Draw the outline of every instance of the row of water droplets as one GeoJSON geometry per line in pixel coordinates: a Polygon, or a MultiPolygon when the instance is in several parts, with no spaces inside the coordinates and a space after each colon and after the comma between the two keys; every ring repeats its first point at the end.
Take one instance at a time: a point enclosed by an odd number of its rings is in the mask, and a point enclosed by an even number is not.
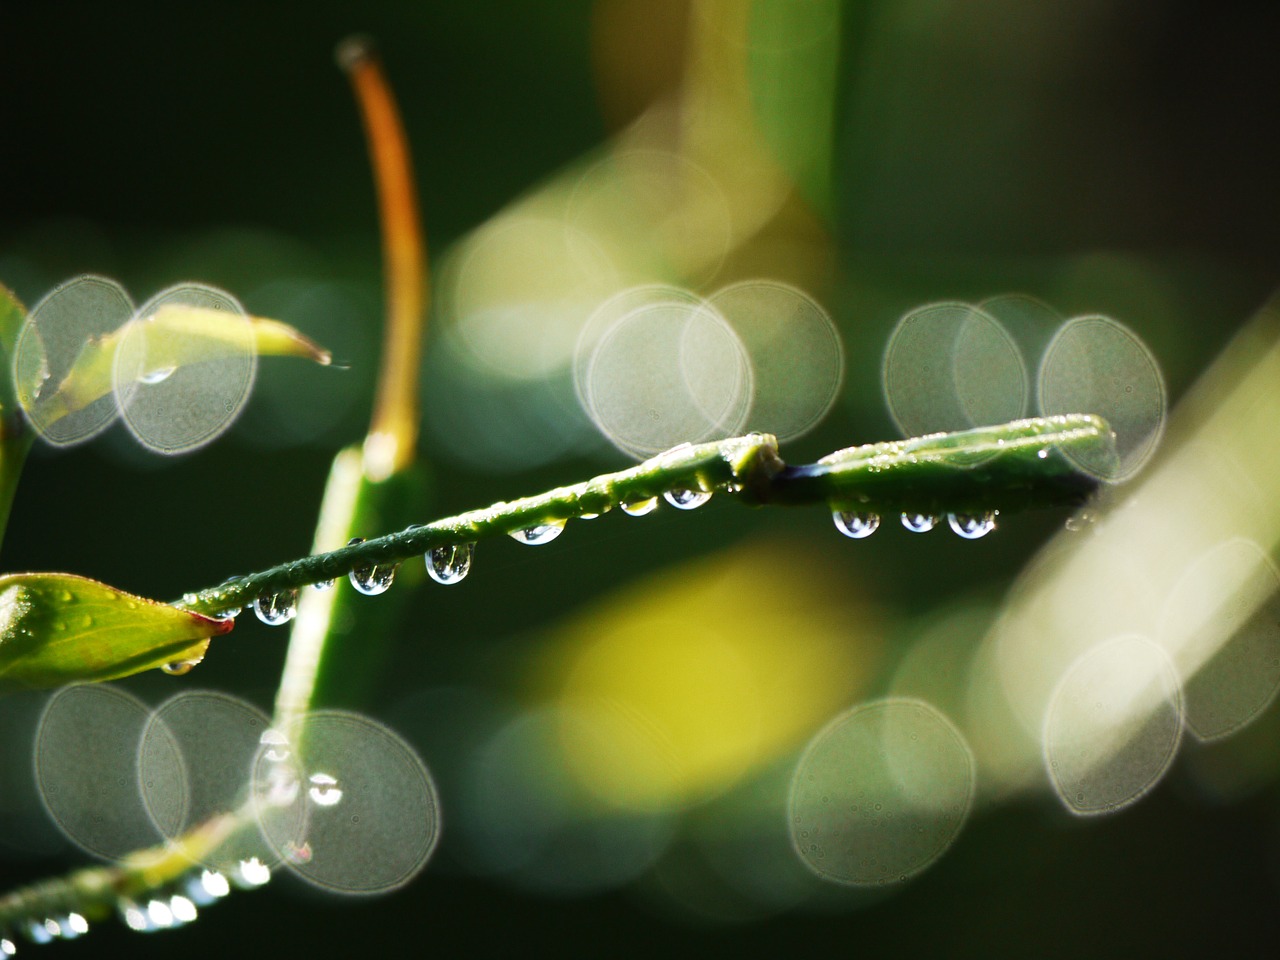
{"type": "MultiPolygon", "coordinates": [[[[842,534],[853,539],[864,539],[877,531],[881,523],[881,517],[877,513],[834,509],[832,515],[835,526],[842,534]]],[[[978,539],[995,529],[995,519],[999,512],[994,510],[975,514],[949,513],[945,516],[949,526],[956,535],[969,540],[978,539]]],[[[912,533],[925,533],[935,528],[942,518],[935,515],[915,512],[903,512],[900,517],[903,527],[912,533]]]]}
{"type": "MultiPolygon", "coordinates": [[[[197,920],[200,910],[211,906],[229,894],[233,888],[244,890],[259,888],[269,882],[272,870],[259,859],[254,857],[243,860],[227,872],[206,868],[194,868],[187,876],[141,900],[123,896],[116,904],[116,916],[131,930],[148,933],[179,928],[197,920]]],[[[15,931],[34,944],[41,945],[58,940],[74,940],[88,933],[91,927],[84,913],[72,909],[48,910],[47,915],[30,917],[17,924],[13,930],[0,930],[0,957],[12,957],[18,952],[13,935],[15,931]]]]}
{"type": "MultiPolygon", "coordinates": [[[[427,571],[435,582],[445,585],[456,584],[465,578],[471,569],[475,547],[474,541],[432,547],[423,555],[427,571]]],[[[255,614],[264,624],[274,626],[286,624],[296,616],[298,607],[298,589],[287,589],[258,596],[252,603],[255,614]]],[[[399,564],[361,563],[349,573],[348,578],[353,588],[367,596],[377,596],[391,589],[399,564]]],[[[529,545],[546,544],[557,538],[568,522],[562,519],[549,521],[510,532],[510,536],[518,542],[529,545]]],[[[680,510],[696,509],[711,500],[712,492],[689,488],[666,491],[661,497],[680,510]]],[[[659,498],[655,497],[620,503],[621,512],[638,517],[648,515],[658,508],[659,498]]],[[[190,667],[186,662],[167,665],[164,669],[170,673],[185,673],[190,667]]],[[[327,590],[333,588],[334,580],[315,583],[312,589],[327,590]]],[[[222,617],[236,617],[240,611],[236,609],[223,612],[222,617]]],[[[602,514],[581,514],[581,519],[594,519],[602,514]]],[[[349,541],[348,547],[365,542],[358,537],[349,541]]],[[[184,599],[195,601],[194,595],[184,599]]]]}
{"type": "MultiPolygon", "coordinates": [[[[436,844],[438,799],[430,774],[412,746],[388,728],[366,717],[341,711],[314,712],[286,729],[269,726],[271,721],[250,704],[210,691],[184,691],[153,710],[118,688],[98,685],[66,687],[51,698],[42,716],[35,754],[36,780],[48,814],[67,837],[97,856],[128,863],[136,851],[164,844],[192,860],[185,872],[141,895],[120,890],[115,905],[123,923],[136,930],[168,929],[194,920],[197,912],[235,888],[250,889],[266,885],[279,865],[311,884],[336,893],[376,894],[403,885],[423,868],[436,844]],[[242,825],[212,848],[182,846],[181,838],[202,825],[227,816],[242,818],[242,825]]],[[[66,898],[49,897],[17,927],[32,940],[83,934],[84,917],[96,915],[72,890],[66,898]]]]}
{"type": "MultiPolygon", "coordinates": [[[[475,542],[433,546],[423,555],[427,572],[438,584],[453,585],[464,579],[470,571],[474,556],[475,542]]],[[[297,614],[298,589],[261,594],[253,603],[254,613],[263,623],[273,626],[289,623],[297,614]]],[[[348,574],[352,588],[367,596],[377,596],[391,589],[399,564],[361,563],[348,574]]],[[[998,510],[975,513],[948,513],[945,518],[955,535],[971,540],[983,537],[995,528],[998,510]]],[[[846,536],[857,540],[868,537],[880,528],[881,518],[877,513],[836,509],[831,513],[837,529],[846,536]]],[[[547,544],[559,537],[567,525],[567,519],[555,519],[509,532],[509,536],[520,543],[533,546],[547,544]]],[[[679,488],[664,492],[661,498],[677,509],[692,510],[708,503],[713,492],[694,488],[679,488]]],[[[922,533],[932,530],[942,520],[939,516],[917,512],[903,512],[900,521],[909,532],[922,533]]],[[[644,517],[658,510],[659,496],[619,502],[619,509],[629,516],[644,517]]],[[[186,673],[191,664],[179,663],[165,666],[169,673],[186,673]]],[[[313,584],[313,590],[329,590],[335,585],[333,579],[313,584]]],[[[602,513],[579,514],[580,519],[597,519],[602,513]]],[[[363,543],[364,537],[349,540],[348,547],[363,543]]],[[[235,617],[240,610],[224,611],[223,617],[235,617]]]]}
{"type": "Polygon", "coordinates": [[[271,869],[255,856],[242,860],[229,872],[206,868],[197,868],[167,891],[152,896],[141,902],[126,898],[117,905],[118,918],[132,931],[148,933],[179,928],[197,919],[199,909],[211,906],[229,894],[232,889],[251,890],[265,885],[271,878],[271,869]]]}
{"type": "MultiPolygon", "coordinates": [[[[565,528],[567,521],[560,519],[513,531],[509,535],[518,542],[530,545],[541,545],[556,539],[565,528]]],[[[661,497],[674,507],[683,510],[693,510],[708,502],[712,496],[712,492],[688,488],[682,488],[664,492],[661,497]]],[[[642,517],[653,513],[659,507],[659,497],[653,497],[620,502],[619,509],[631,517],[642,517]]],[[[580,519],[597,519],[601,513],[582,513],[580,519]]]]}

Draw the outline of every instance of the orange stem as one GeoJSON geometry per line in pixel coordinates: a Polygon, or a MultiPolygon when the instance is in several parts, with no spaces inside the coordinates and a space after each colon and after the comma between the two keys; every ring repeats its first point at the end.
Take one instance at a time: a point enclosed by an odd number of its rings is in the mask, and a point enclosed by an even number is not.
{"type": "Polygon", "coordinates": [[[409,149],[397,107],[372,43],[366,38],[350,38],[338,46],[337,61],[350,78],[364,121],[379,204],[383,244],[387,321],[376,399],[365,448],[366,472],[375,481],[407,467],[414,460],[418,431],[418,381],[427,302],[427,262],[409,149]]]}

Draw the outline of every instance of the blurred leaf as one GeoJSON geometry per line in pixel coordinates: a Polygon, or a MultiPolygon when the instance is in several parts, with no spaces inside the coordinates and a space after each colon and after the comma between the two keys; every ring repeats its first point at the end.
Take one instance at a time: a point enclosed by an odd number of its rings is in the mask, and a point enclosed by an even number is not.
{"type": "Polygon", "coordinates": [[[825,215],[829,215],[831,202],[831,163],[841,35],[841,6],[837,0],[809,0],[803,3],[757,0],[752,4],[746,55],[751,97],[756,122],[778,161],[785,168],[803,197],[825,215]]]}
{"type": "MultiPolygon", "coordinates": [[[[0,284],[0,361],[6,374],[12,367],[14,346],[26,314],[22,305],[8,288],[0,284]]],[[[0,413],[6,417],[18,407],[14,384],[8,375],[2,375],[0,379],[0,413]]]]}
{"type": "MultiPolygon", "coordinates": [[[[161,308],[147,320],[161,336],[148,337],[147,365],[152,370],[174,368],[251,350],[259,356],[284,356],[308,359],[324,366],[332,363],[330,353],[289,325],[268,318],[246,317],[247,325],[223,311],[186,305],[170,304],[161,308]]],[[[64,416],[81,409],[112,391],[116,349],[129,329],[127,325],[104,337],[87,342],[57,390],[46,398],[40,393],[41,422],[47,426],[64,416]]],[[[39,393],[32,384],[31,395],[39,393]]]]}
{"type": "MultiPolygon", "coordinates": [[[[221,348],[240,349],[241,339],[234,324],[228,324],[226,314],[218,310],[169,303],[153,315],[150,321],[188,339],[180,341],[183,352],[163,359],[178,365],[208,359],[221,348]]],[[[277,320],[252,316],[248,318],[254,349],[259,356],[287,356],[309,359],[321,365],[330,365],[331,353],[289,325],[277,320]]]]}
{"type": "Polygon", "coordinates": [[[50,687],[70,683],[113,679],[174,663],[198,661],[204,656],[210,637],[231,631],[234,621],[214,619],[129,594],[91,579],[68,574],[26,573],[0,576],[0,686],[50,687]]]}
{"type": "Polygon", "coordinates": [[[13,366],[13,352],[26,312],[12,292],[0,284],[0,539],[7,524],[9,512],[25,458],[34,437],[18,404],[15,386],[9,373],[13,366]]]}

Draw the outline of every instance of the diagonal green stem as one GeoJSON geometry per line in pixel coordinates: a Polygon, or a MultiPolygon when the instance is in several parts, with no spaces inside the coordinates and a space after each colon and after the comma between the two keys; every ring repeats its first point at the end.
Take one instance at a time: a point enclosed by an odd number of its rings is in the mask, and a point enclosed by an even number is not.
{"type": "Polygon", "coordinates": [[[503,502],[329,552],[302,558],[185,596],[177,606],[210,615],[241,608],[258,597],[342,577],[358,566],[396,564],[439,546],[461,544],[589,514],[601,514],[620,503],[643,500],[681,489],[724,491],[751,505],[824,503],[867,512],[974,513],[1083,502],[1099,481],[1073,467],[1073,457],[1095,462],[1114,455],[1114,437],[1105,421],[1088,414],[1031,419],[968,431],[853,447],[833,454],[812,465],[788,467],[779,456],[775,437],[759,433],[707,444],[680,446],[628,469],[511,502],[503,502]]]}

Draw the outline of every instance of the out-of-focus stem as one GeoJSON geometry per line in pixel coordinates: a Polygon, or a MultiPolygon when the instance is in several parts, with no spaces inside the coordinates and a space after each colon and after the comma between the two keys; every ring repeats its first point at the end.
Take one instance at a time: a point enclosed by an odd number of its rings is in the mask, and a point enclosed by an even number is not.
{"type": "Polygon", "coordinates": [[[365,446],[365,473],[375,482],[407,467],[414,459],[418,430],[418,378],[426,303],[426,254],[408,145],[395,101],[371,41],[357,36],[344,41],[337,50],[338,62],[350,79],[364,120],[378,197],[383,245],[387,313],[382,360],[373,414],[365,446]]]}

